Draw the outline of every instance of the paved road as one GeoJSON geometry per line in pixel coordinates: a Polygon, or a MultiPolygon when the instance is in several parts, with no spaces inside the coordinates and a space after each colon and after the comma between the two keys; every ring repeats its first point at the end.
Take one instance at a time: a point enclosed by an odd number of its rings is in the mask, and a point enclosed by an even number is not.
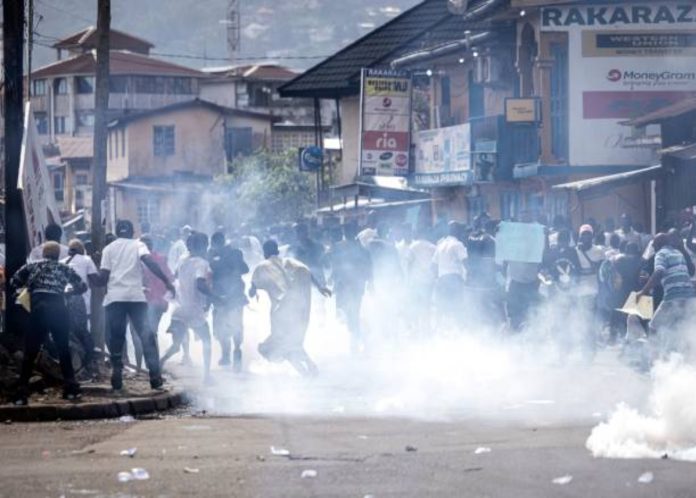
{"type": "Polygon", "coordinates": [[[24,497],[43,496],[218,496],[253,497],[422,497],[426,496],[527,497],[695,497],[693,464],[662,460],[615,460],[593,459],[583,446],[591,426],[551,426],[541,427],[486,424],[477,419],[454,422],[423,422],[392,418],[359,419],[339,416],[316,418],[271,417],[209,418],[185,415],[129,423],[114,421],[0,425],[0,496],[24,497]],[[118,483],[117,473],[135,467],[148,469],[150,480],[118,483]],[[654,482],[640,485],[636,479],[646,471],[654,472],[654,482]],[[574,477],[568,485],[553,484],[552,479],[568,474],[574,477]],[[271,455],[270,446],[290,450],[290,457],[271,455]],[[119,455],[120,451],[135,446],[139,450],[133,459],[119,455]],[[301,478],[304,470],[316,470],[315,478],[301,478]],[[474,454],[477,447],[490,447],[491,453],[474,454]],[[198,473],[185,473],[186,468],[198,469],[198,473]]]}

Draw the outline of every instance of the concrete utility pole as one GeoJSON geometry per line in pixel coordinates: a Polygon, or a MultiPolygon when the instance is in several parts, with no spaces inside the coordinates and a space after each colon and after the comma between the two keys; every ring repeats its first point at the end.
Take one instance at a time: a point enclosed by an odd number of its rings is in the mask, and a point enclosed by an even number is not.
{"type": "MultiPolygon", "coordinates": [[[[27,254],[26,245],[27,237],[22,206],[22,196],[17,187],[23,129],[23,53],[24,12],[25,6],[24,0],[3,1],[3,56],[4,66],[5,150],[4,166],[5,198],[5,226],[6,260],[5,271],[8,278],[22,266],[27,254]]],[[[9,285],[6,283],[6,294],[8,301],[5,323],[8,331],[16,324],[14,308],[9,299],[9,285]]]]}
{"type": "Polygon", "coordinates": [[[96,251],[101,251],[104,243],[104,233],[102,203],[106,197],[107,156],[109,84],[109,37],[111,17],[111,0],[98,0],[96,72],[95,109],[93,144],[92,210],[91,240],[96,251]]]}
{"type": "MultiPolygon", "coordinates": [[[[102,204],[106,197],[108,120],[109,86],[109,54],[110,44],[111,0],[98,0],[96,72],[95,107],[95,116],[93,140],[92,191],[92,205],[91,238],[94,250],[100,254],[104,244],[104,232],[102,204]]],[[[104,321],[102,303],[104,292],[99,288],[92,293],[91,309],[92,313],[92,332],[97,346],[101,347],[104,343],[104,321]]]]}

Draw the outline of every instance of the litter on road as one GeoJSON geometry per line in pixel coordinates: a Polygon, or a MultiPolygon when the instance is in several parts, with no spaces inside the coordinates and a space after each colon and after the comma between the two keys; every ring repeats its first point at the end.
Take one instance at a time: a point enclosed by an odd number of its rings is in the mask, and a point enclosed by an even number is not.
{"type": "Polygon", "coordinates": [[[198,474],[200,471],[201,470],[197,468],[185,467],[184,470],[185,473],[194,474],[198,474]]]}
{"type": "Polygon", "coordinates": [[[271,446],[270,449],[272,455],[279,456],[289,456],[290,454],[289,450],[288,450],[284,448],[276,448],[275,446],[271,446]]]}
{"type": "Polygon", "coordinates": [[[562,485],[566,485],[570,483],[573,479],[573,476],[569,475],[565,475],[554,479],[551,481],[555,484],[562,485]]]}
{"type": "Polygon", "coordinates": [[[316,470],[310,469],[306,469],[308,470],[304,470],[301,474],[301,478],[305,479],[306,478],[313,478],[317,477],[318,474],[316,470]]]}
{"type": "Polygon", "coordinates": [[[638,482],[642,484],[647,484],[651,483],[654,479],[654,474],[651,472],[645,472],[638,478],[638,482]]]}
{"type": "Polygon", "coordinates": [[[132,448],[126,449],[121,451],[120,454],[120,456],[127,456],[133,458],[136,454],[138,450],[134,447],[132,448]]]}
{"type": "Polygon", "coordinates": [[[478,455],[481,454],[489,453],[492,451],[491,448],[485,447],[479,447],[473,452],[478,455]]]}

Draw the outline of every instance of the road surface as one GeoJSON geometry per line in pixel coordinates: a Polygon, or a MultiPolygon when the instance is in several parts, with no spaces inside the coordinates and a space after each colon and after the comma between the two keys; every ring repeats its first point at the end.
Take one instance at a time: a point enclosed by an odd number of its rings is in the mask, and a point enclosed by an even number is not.
{"type": "Polygon", "coordinates": [[[342,497],[422,497],[426,496],[525,497],[694,497],[694,465],[667,460],[620,460],[594,459],[583,446],[591,426],[536,426],[524,424],[493,423],[468,418],[453,422],[425,422],[397,418],[299,417],[200,417],[182,414],[157,420],[134,421],[62,422],[43,424],[13,424],[0,426],[0,497],[127,496],[342,497]],[[120,483],[117,474],[134,468],[145,468],[150,476],[147,480],[120,483]],[[637,481],[644,472],[652,472],[655,480],[644,485],[637,481]],[[553,484],[553,479],[570,475],[573,481],[565,485],[553,484]],[[272,455],[271,447],[289,450],[290,456],[272,455]],[[121,450],[137,448],[135,457],[120,456],[121,450]],[[306,470],[316,471],[316,477],[301,477],[306,470]],[[476,454],[476,448],[490,448],[490,452],[476,454]]]}

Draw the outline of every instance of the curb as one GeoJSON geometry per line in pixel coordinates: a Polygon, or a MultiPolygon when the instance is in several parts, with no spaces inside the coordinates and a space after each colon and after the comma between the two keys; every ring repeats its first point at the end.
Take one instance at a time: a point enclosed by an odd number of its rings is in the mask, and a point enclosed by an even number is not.
{"type": "Polygon", "coordinates": [[[188,404],[188,397],[183,390],[174,390],[148,397],[140,397],[111,399],[100,402],[77,403],[72,405],[61,405],[33,404],[25,406],[0,406],[0,421],[23,422],[43,422],[63,420],[82,420],[115,418],[128,415],[135,416],[173,409],[188,404]]]}

